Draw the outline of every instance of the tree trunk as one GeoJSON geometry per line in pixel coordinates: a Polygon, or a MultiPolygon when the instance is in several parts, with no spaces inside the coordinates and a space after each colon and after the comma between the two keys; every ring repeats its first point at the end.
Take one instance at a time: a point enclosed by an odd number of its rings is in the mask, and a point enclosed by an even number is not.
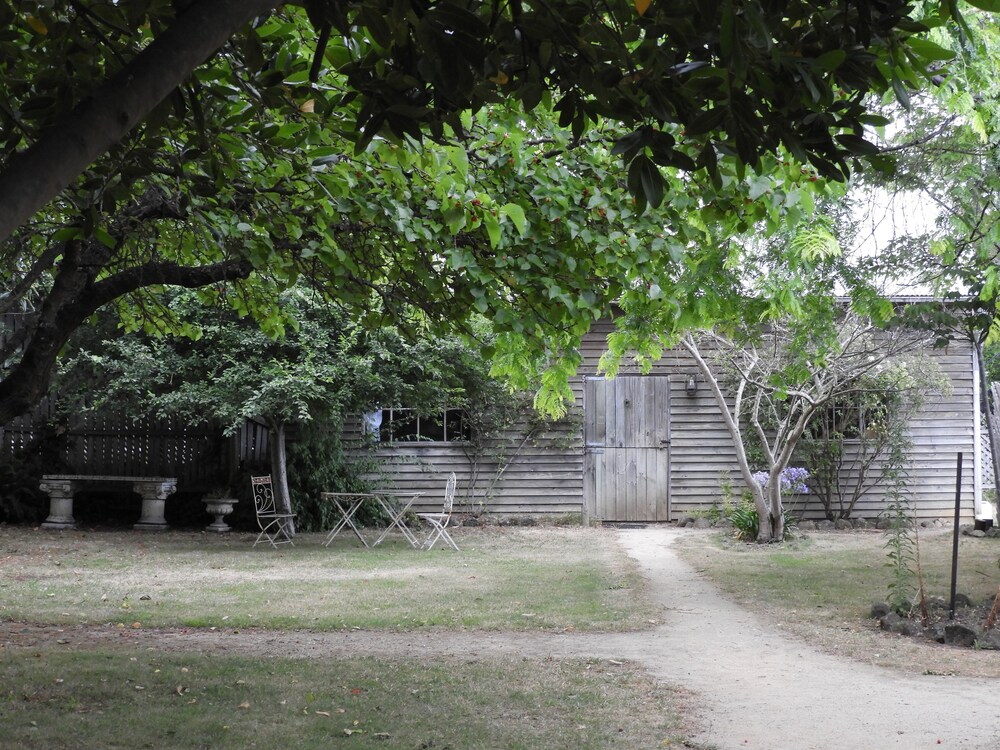
{"type": "Polygon", "coordinates": [[[745,449],[739,424],[731,413],[715,374],[702,356],[694,339],[690,334],[680,338],[680,344],[691,354],[711,391],[734,445],[737,461],[744,483],[751,491],[760,521],[757,540],[761,542],[771,542],[771,525],[767,523],[768,513],[768,504],[763,492],[754,480],[745,449]]]}
{"type": "MultiPolygon", "coordinates": [[[[783,542],[784,528],[784,519],[783,506],[781,498],[781,474],[783,468],[772,470],[769,476],[768,488],[768,521],[770,528],[770,538],[765,541],[774,542],[783,542]]],[[[762,517],[760,526],[764,527],[764,521],[762,517]]]]}
{"type": "Polygon", "coordinates": [[[68,186],[88,167],[119,142],[190,75],[194,69],[217,51],[243,25],[277,5],[276,0],[193,0],[165,31],[95,91],[84,93],[77,107],[60,122],[50,128],[30,148],[12,158],[0,176],[0,243],[68,186]]]}
{"type": "MultiPolygon", "coordinates": [[[[289,489],[288,490],[285,427],[284,422],[271,422],[269,428],[270,435],[269,439],[272,482],[276,508],[279,513],[292,513],[289,489]]],[[[295,536],[294,518],[287,527],[289,534],[295,536]]]]}

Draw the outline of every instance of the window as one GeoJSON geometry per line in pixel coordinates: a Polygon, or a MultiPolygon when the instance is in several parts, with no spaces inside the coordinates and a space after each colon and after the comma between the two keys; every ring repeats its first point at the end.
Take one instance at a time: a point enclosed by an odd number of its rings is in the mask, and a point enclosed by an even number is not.
{"type": "Polygon", "coordinates": [[[837,436],[843,439],[854,440],[872,436],[885,428],[892,406],[892,393],[887,391],[857,391],[835,399],[818,415],[814,418],[807,432],[814,438],[829,439],[837,436]]]}
{"type": "MultiPolygon", "coordinates": [[[[452,442],[469,440],[471,429],[463,409],[446,409],[442,412],[430,415],[421,415],[415,409],[401,408],[381,409],[381,421],[378,427],[379,441],[392,443],[407,442],[452,442]]],[[[373,420],[366,419],[366,423],[370,425],[373,420]]]]}

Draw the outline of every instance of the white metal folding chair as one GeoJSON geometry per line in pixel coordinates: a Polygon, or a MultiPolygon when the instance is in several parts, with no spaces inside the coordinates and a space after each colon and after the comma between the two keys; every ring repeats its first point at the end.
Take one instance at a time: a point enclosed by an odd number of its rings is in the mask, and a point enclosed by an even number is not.
{"type": "Polygon", "coordinates": [[[276,510],[271,476],[266,476],[251,477],[256,515],[260,532],[254,543],[254,547],[265,539],[275,548],[284,543],[294,545],[289,529],[291,523],[296,514],[288,513],[280,513],[276,510]]]}
{"type": "Polygon", "coordinates": [[[447,529],[452,513],[457,480],[454,471],[448,476],[442,512],[436,513],[417,513],[416,515],[431,526],[431,531],[421,545],[422,549],[430,550],[441,539],[454,550],[459,551],[458,547],[452,538],[447,529]]]}

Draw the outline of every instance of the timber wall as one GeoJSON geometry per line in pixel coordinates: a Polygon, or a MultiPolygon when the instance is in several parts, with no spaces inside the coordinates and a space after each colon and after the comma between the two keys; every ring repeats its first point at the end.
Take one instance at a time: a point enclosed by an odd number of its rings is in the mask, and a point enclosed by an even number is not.
{"type": "MultiPolygon", "coordinates": [[[[581,346],[584,362],[573,384],[575,417],[528,441],[498,478],[498,464],[482,460],[476,472],[460,444],[414,443],[379,446],[378,453],[387,484],[401,490],[425,491],[418,510],[431,510],[440,502],[447,473],[454,470],[459,477],[458,510],[466,512],[484,509],[501,514],[545,513],[550,514],[580,513],[583,503],[583,444],[582,437],[583,377],[598,375],[598,364],[613,324],[604,321],[594,327],[581,346]]],[[[951,394],[931,394],[909,429],[913,444],[908,469],[910,494],[918,519],[952,518],[954,511],[956,453],[963,451],[963,518],[970,519],[973,511],[974,472],[973,468],[974,438],[973,362],[971,346],[953,342],[947,349],[929,349],[926,356],[938,364],[951,385],[951,394]]],[[[714,400],[690,356],[684,350],[670,350],[653,366],[651,374],[670,376],[671,390],[670,500],[673,519],[692,511],[708,509],[721,502],[723,482],[730,481],[737,496],[744,487],[735,459],[735,449],[714,400]],[[685,388],[688,375],[695,375],[698,388],[693,396],[685,388]]],[[[876,518],[885,508],[884,488],[873,488],[857,502],[852,517],[876,518]]],[[[818,519],[826,516],[818,499],[805,496],[786,499],[794,512],[802,517],[818,519]]],[[[509,449],[524,437],[516,429],[502,441],[509,449]]],[[[620,374],[638,374],[638,366],[625,362],[620,374]]]]}
{"type": "MultiPolygon", "coordinates": [[[[929,395],[924,406],[913,420],[909,433],[913,445],[909,457],[909,492],[919,519],[952,518],[954,513],[956,454],[963,451],[963,517],[971,519],[973,511],[974,473],[973,465],[974,445],[973,426],[977,415],[973,394],[973,355],[971,345],[953,341],[947,348],[926,350],[927,358],[937,363],[950,385],[951,393],[929,395]]],[[[745,488],[736,463],[734,446],[713,398],[690,356],[684,350],[670,350],[653,366],[652,373],[671,375],[671,495],[672,515],[675,519],[685,512],[709,508],[722,498],[722,482],[728,477],[737,495],[745,488]],[[687,394],[685,386],[688,375],[695,375],[698,387],[694,397],[687,394]]],[[[585,349],[586,375],[594,373],[612,324],[602,323],[592,330],[585,349]]],[[[885,508],[885,489],[880,487],[867,492],[857,503],[851,517],[876,518],[885,508]]],[[[803,496],[788,499],[790,507],[803,517],[817,519],[826,517],[818,499],[803,496]]],[[[624,364],[621,374],[638,372],[635,365],[624,364]]]]}
{"type": "MultiPolygon", "coordinates": [[[[484,457],[472,461],[463,443],[407,443],[381,444],[374,449],[382,474],[376,481],[397,490],[424,492],[413,508],[422,512],[440,509],[448,473],[454,471],[458,480],[455,502],[457,512],[476,514],[486,512],[510,515],[544,514],[553,515],[581,513],[583,458],[579,406],[574,406],[566,419],[541,432],[531,431],[527,417],[492,444],[484,457]]],[[[345,436],[346,440],[359,439],[354,426],[345,436]]]]}
{"type": "Polygon", "coordinates": [[[0,427],[0,461],[26,451],[42,454],[47,464],[46,473],[57,473],[132,476],[170,476],[179,478],[179,490],[201,491],[225,481],[236,468],[242,465],[267,465],[267,428],[249,420],[233,437],[223,437],[221,429],[208,425],[191,425],[180,417],[166,419],[134,418],[127,414],[111,412],[83,413],[68,417],[54,413],[50,402],[47,398],[29,414],[0,427]]]}

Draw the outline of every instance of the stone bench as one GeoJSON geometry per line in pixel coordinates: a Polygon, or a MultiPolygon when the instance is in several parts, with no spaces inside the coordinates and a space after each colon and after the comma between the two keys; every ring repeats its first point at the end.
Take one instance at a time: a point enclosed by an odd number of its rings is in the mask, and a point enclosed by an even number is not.
{"type": "Polygon", "coordinates": [[[177,477],[137,477],[94,475],[43,475],[39,486],[50,498],[50,515],[40,526],[47,529],[75,529],[76,524],[73,514],[73,501],[75,493],[85,488],[111,488],[120,489],[120,485],[125,485],[142,498],[141,518],[133,527],[138,530],[164,530],[168,528],[164,514],[165,499],[177,489],[177,477]]]}

